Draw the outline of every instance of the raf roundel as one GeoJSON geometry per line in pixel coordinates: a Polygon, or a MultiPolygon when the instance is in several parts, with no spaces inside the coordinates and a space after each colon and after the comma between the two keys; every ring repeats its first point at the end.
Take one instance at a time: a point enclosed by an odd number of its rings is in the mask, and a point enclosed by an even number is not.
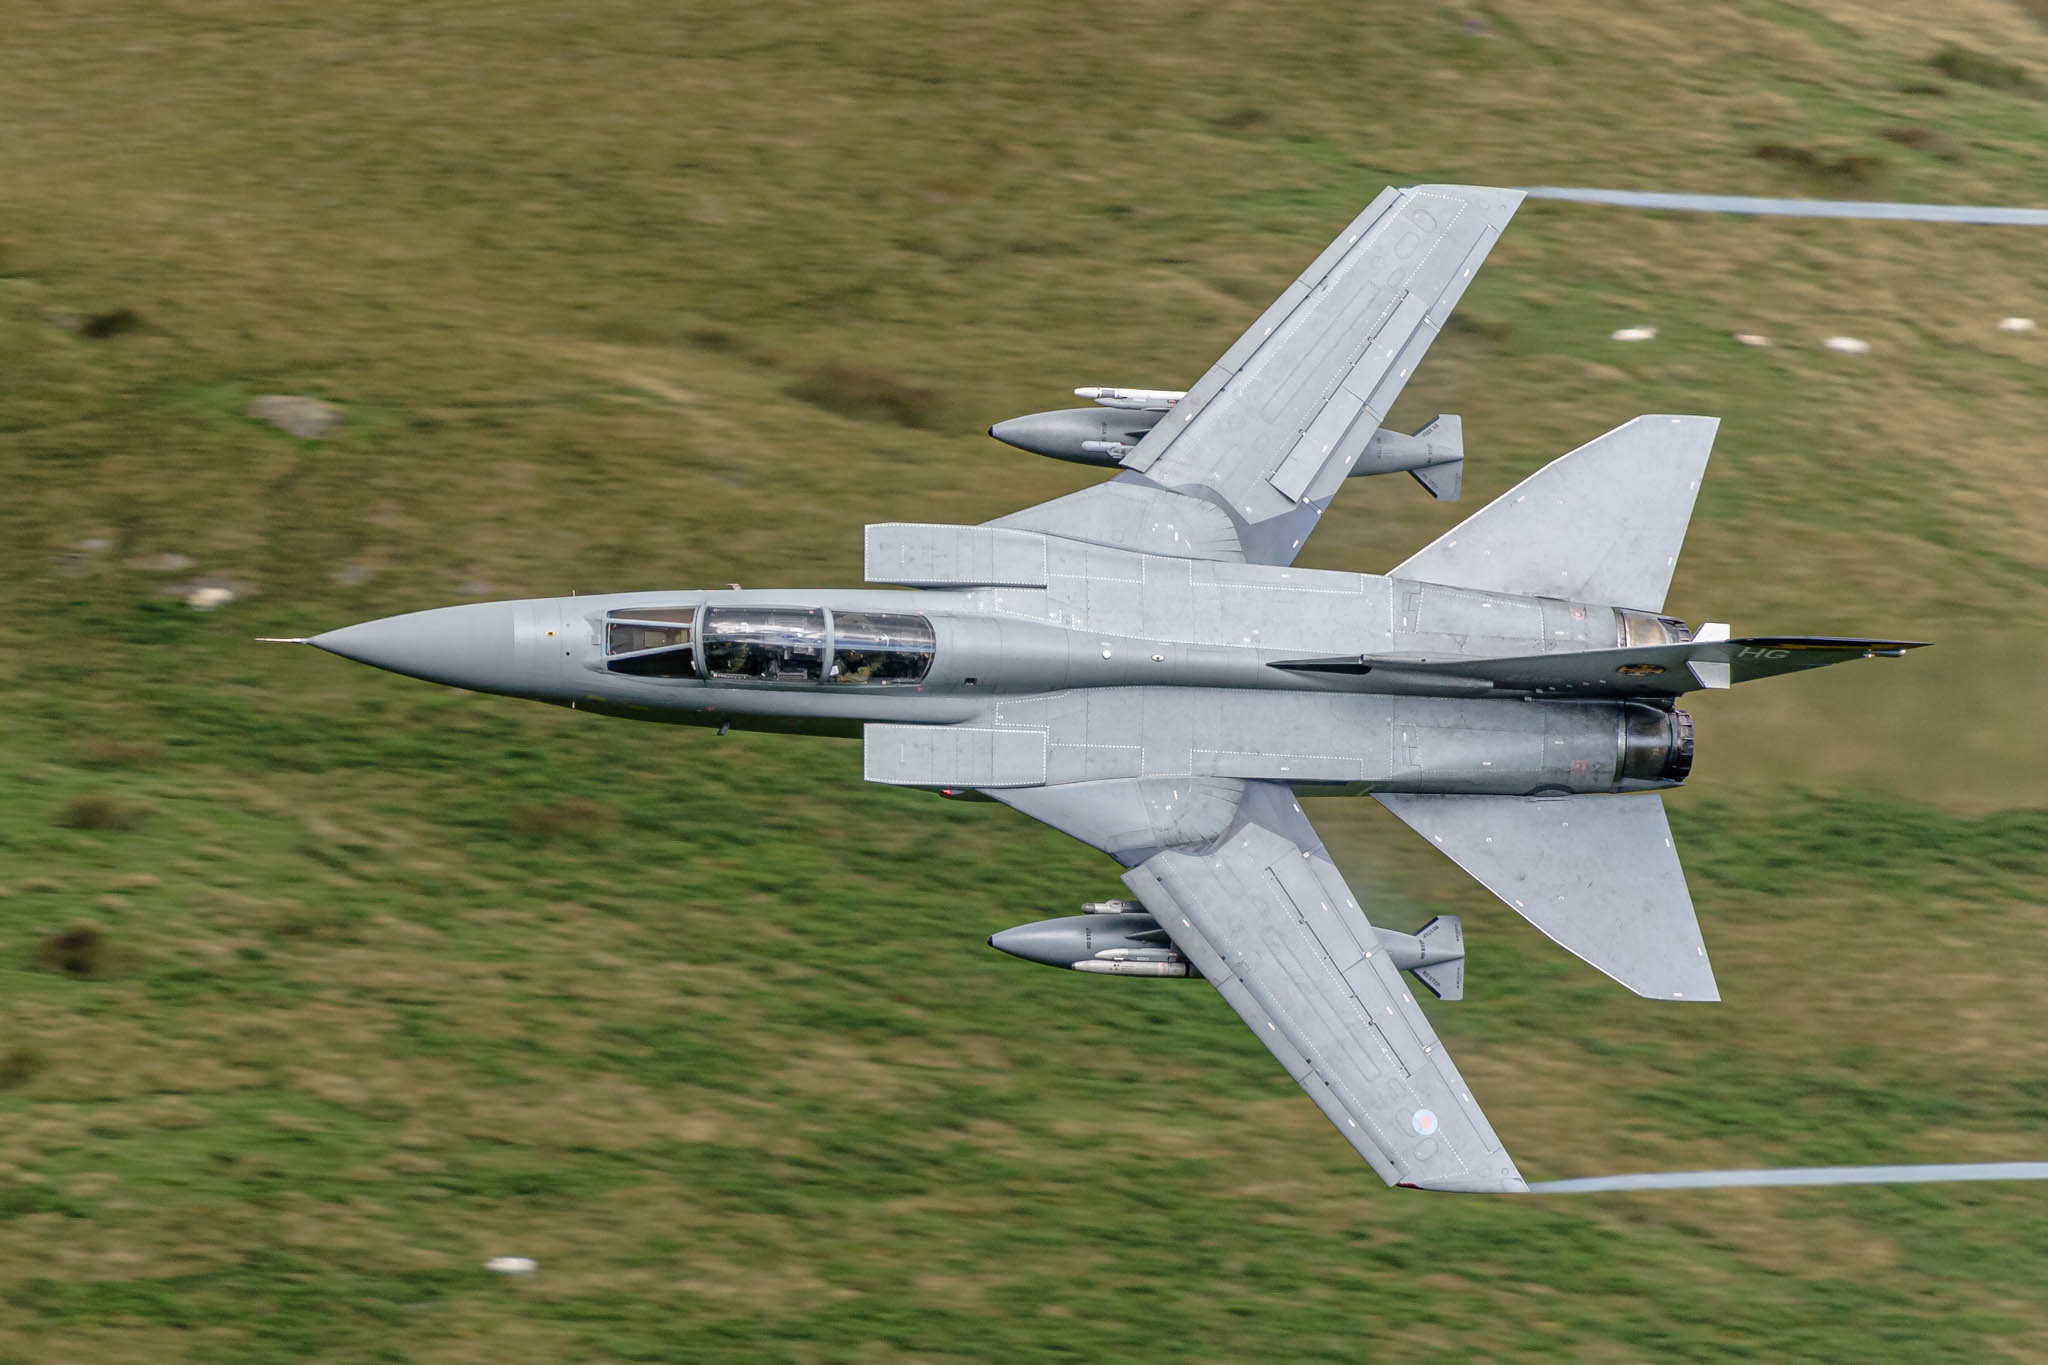
{"type": "Polygon", "coordinates": [[[1416,1134],[1426,1137],[1434,1134],[1438,1127],[1438,1120],[1433,1110],[1427,1108],[1417,1109],[1411,1120],[1411,1126],[1416,1134]]]}

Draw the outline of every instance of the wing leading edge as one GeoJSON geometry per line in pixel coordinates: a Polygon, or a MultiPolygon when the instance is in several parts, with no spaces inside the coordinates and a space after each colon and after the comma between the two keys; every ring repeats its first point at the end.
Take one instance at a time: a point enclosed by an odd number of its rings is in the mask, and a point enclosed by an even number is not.
{"type": "Polygon", "coordinates": [[[1258,319],[1125,459],[1125,471],[1109,481],[991,523],[1158,554],[1288,565],[1359,459],[1524,195],[1518,189],[1428,185],[1383,192],[1258,319]]]}

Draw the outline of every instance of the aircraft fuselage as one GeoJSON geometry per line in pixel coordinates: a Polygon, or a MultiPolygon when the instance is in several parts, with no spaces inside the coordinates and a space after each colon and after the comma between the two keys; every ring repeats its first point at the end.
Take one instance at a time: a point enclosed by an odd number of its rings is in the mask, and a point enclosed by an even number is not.
{"type": "Polygon", "coordinates": [[[1527,700],[1463,680],[1404,673],[1394,665],[1351,676],[1273,668],[1278,660],[1339,653],[1432,661],[1595,649],[1686,637],[1682,624],[1653,614],[1556,599],[1477,592],[1364,574],[1216,563],[1079,547],[1087,574],[1034,573],[1043,583],[897,589],[636,592],[462,605],[378,620],[321,635],[311,642],[337,654],[429,680],[640,720],[868,737],[868,777],[901,785],[964,789],[1138,777],[1240,778],[1284,782],[1301,790],[1541,794],[1646,790],[1683,781],[1691,742],[1670,708],[1617,700],[1527,700]],[[951,727],[922,737],[906,727],[951,727]]]}

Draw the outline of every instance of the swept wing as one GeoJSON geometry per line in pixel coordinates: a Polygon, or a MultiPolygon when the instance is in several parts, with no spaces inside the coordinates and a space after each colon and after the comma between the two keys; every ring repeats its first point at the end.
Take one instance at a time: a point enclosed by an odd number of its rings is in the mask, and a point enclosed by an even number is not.
{"type": "Polygon", "coordinates": [[[1132,849],[1119,846],[1163,827],[1147,783],[1133,781],[1071,784],[987,794],[1132,862],[1123,880],[1171,938],[1349,1142],[1387,1183],[1454,1192],[1521,1192],[1527,1186],[1291,793],[1278,783],[1230,783],[1236,800],[1209,815],[1231,822],[1223,837],[1169,847],[1132,849]]]}
{"type": "Polygon", "coordinates": [[[991,523],[1150,553],[1288,565],[1359,458],[1524,195],[1518,189],[1427,185],[1384,191],[1260,317],[1128,456],[1117,478],[991,523]]]}

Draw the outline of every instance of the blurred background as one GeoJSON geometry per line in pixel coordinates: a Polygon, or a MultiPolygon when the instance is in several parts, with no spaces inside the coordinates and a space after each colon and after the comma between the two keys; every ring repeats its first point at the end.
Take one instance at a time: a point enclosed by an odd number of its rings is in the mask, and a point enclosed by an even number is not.
{"type": "MultiPolygon", "coordinates": [[[[861,785],[857,744],[669,730],[459,693],[253,642],[456,601],[668,586],[857,583],[866,520],[984,521],[1099,477],[990,442],[981,429],[1098,383],[1183,389],[1386,183],[1563,184],[1945,202],[2048,204],[2048,7],[2039,0],[1544,0],[1446,4],[810,4],[87,2],[11,12],[0,103],[0,666],[11,714],[0,730],[0,1361],[1294,1358],[2048,1360],[2048,1197],[2038,1185],[1680,1193],[1513,1201],[1385,1191],[1210,990],[1036,970],[985,949],[989,932],[1120,891],[1110,862],[1008,811],[861,785]],[[497,1255],[533,1257],[530,1277],[487,1274],[497,1255]]],[[[1668,803],[1726,1002],[1671,1010],[1634,998],[1553,947],[1366,800],[1310,810],[1376,921],[1466,916],[1469,996],[1431,1015],[1530,1178],[1705,1166],[2048,1157],[2048,741],[2038,718],[2048,598],[2047,338],[1997,324],[2048,313],[2048,234],[2019,228],[1722,219],[1530,202],[1521,210],[1394,416],[1464,415],[1466,499],[1437,505],[1405,479],[1361,481],[1326,516],[1303,563],[1380,572],[1550,458],[1642,412],[1713,412],[1724,424],[1669,607],[1749,632],[1893,634],[1938,648],[1700,699],[1697,777],[1668,803]]]]}

